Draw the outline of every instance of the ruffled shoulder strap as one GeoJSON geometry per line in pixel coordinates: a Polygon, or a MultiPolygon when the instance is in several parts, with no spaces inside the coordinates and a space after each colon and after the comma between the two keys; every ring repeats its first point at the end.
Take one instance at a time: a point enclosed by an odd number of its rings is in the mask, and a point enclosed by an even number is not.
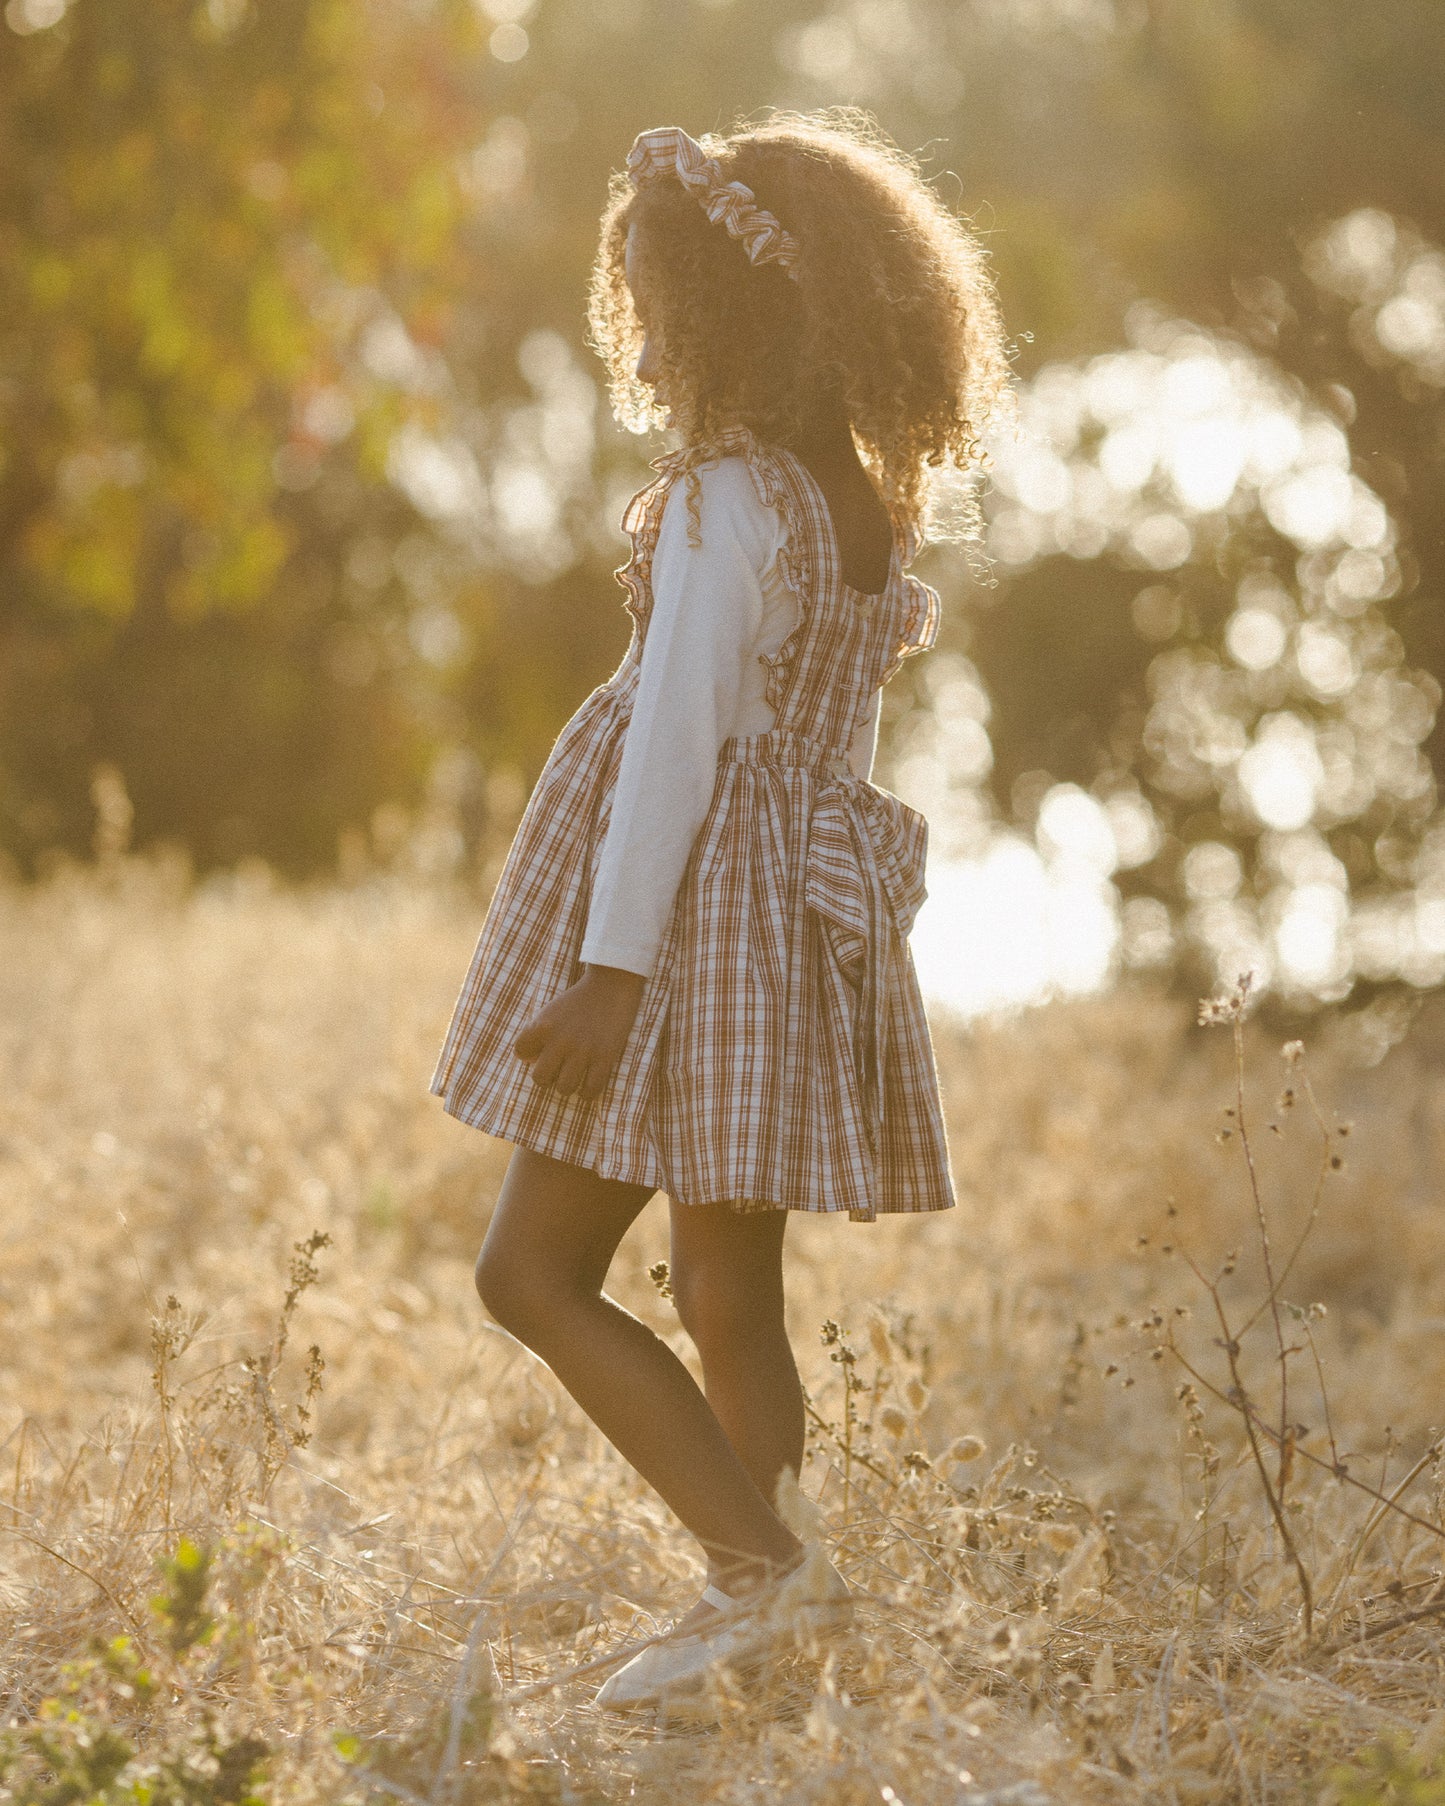
{"type": "MultiPolygon", "coordinates": [[[[941,616],[941,601],[937,591],[914,576],[905,573],[900,580],[901,601],[899,630],[885,667],[878,680],[880,686],[890,680],[908,657],[930,649],[935,643],[941,616]]],[[[901,552],[903,564],[909,562],[908,554],[901,552]]]]}
{"type": "Polygon", "coordinates": [[[727,454],[744,458],[760,500],[779,514],[785,531],[777,556],[777,573],[795,602],[795,623],[773,653],[761,655],[766,669],[764,694],[778,721],[782,722],[790,676],[799,650],[806,637],[817,597],[834,594],[840,581],[832,535],[826,517],[819,515],[819,495],[811,481],[799,476],[800,465],[786,453],[759,440],[750,429],[738,425],[723,436],[727,454]]]}
{"type": "Polygon", "coordinates": [[[779,513],[785,529],[777,560],[779,575],[797,603],[795,625],[780,646],[766,658],[766,700],[780,715],[789,668],[803,638],[818,587],[836,584],[837,574],[826,524],[818,522],[816,503],[799,479],[790,460],[780,451],[763,443],[749,427],[738,425],[721,430],[705,444],[684,448],[653,460],[654,479],[630,500],[621,523],[633,542],[629,561],[615,573],[626,591],[624,606],[644,631],[651,604],[651,567],[667,497],[675,481],[731,455],[744,459],[760,501],[779,513]]]}
{"type": "MultiPolygon", "coordinates": [[[[779,560],[784,579],[798,603],[797,623],[773,655],[768,656],[767,699],[779,714],[796,651],[805,635],[816,597],[833,597],[843,587],[835,535],[820,486],[795,456],[761,444],[746,429],[737,429],[746,441],[737,447],[748,460],[762,498],[778,508],[785,522],[786,542],[779,560]]],[[[920,536],[911,521],[890,509],[895,551],[895,572],[890,577],[886,605],[893,625],[885,642],[887,663],[875,682],[880,686],[893,676],[907,657],[933,647],[941,618],[939,593],[906,572],[920,548],[920,536]]]]}
{"type": "Polygon", "coordinates": [[[665,505],[672,483],[683,467],[684,453],[674,452],[651,461],[651,468],[658,474],[629,500],[620,524],[631,540],[631,553],[626,563],[613,572],[625,591],[623,604],[638,629],[644,631],[651,608],[651,568],[665,505]]]}
{"type": "MultiPolygon", "coordinates": [[[[622,523],[632,540],[632,557],[616,574],[627,592],[624,605],[643,630],[651,607],[651,568],[665,503],[675,481],[731,455],[744,459],[761,503],[777,511],[785,528],[777,559],[778,574],[795,601],[795,623],[787,636],[772,653],[764,655],[766,699],[782,722],[792,672],[819,602],[835,600],[842,588],[835,539],[821,490],[794,455],[764,442],[746,425],[723,428],[708,443],[675,451],[652,461],[655,478],[629,501],[622,523]]],[[[940,602],[937,592],[905,572],[920,544],[913,524],[894,516],[897,573],[890,583],[889,613],[892,618],[886,649],[886,668],[876,681],[886,682],[908,656],[933,646],[939,624],[940,602]]]]}

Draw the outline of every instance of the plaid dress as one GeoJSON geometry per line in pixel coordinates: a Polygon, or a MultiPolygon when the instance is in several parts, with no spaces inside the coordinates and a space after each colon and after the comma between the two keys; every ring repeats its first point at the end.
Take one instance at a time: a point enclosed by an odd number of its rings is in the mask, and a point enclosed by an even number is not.
{"type": "Polygon", "coordinates": [[[845,586],[823,493],[799,459],[737,427],[718,436],[712,451],[745,457],[759,495],[785,522],[781,571],[799,606],[798,623],[766,664],[773,728],[723,742],[710,809],[696,836],[630,1036],[610,1082],[594,1101],[536,1086],[512,1046],[524,1023],[583,974],[579,955],[651,612],[650,567],[667,492],[684,470],[682,452],[656,461],[657,478],[631,501],[623,519],[634,549],[620,576],[633,629],[624,660],[564,726],[527,804],[491,902],[430,1086],[450,1114],[497,1137],[610,1177],[664,1191],[676,1202],[848,1213],[855,1221],[954,1204],[936,1066],[907,936],[923,897],[927,822],[893,794],[853,775],[846,755],[876,689],[936,636],[939,596],[905,571],[917,539],[899,524],[886,589],[874,598],[845,586]]]}

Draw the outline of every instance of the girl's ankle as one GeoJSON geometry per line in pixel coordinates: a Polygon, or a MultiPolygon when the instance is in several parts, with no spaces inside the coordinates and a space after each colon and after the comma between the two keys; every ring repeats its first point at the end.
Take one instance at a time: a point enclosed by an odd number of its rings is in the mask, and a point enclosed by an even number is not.
{"type": "Polygon", "coordinates": [[[793,1555],[781,1561],[756,1560],[709,1566],[706,1582],[731,1597],[740,1598],[780,1580],[800,1566],[806,1557],[806,1551],[801,1544],[793,1555]]]}

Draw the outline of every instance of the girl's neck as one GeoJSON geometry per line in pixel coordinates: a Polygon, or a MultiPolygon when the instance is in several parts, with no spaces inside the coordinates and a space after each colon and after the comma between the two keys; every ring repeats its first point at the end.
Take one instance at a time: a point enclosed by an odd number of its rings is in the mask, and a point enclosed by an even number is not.
{"type": "Polygon", "coordinates": [[[820,411],[782,441],[786,448],[792,451],[808,466],[840,472],[863,470],[847,417],[841,408],[828,408],[820,411]]]}
{"type": "Polygon", "coordinates": [[[892,566],[893,528],[888,509],[861,459],[845,411],[825,402],[801,428],[783,438],[782,445],[803,464],[821,491],[828,511],[840,569],[845,584],[865,595],[876,596],[884,592],[892,566]]]}

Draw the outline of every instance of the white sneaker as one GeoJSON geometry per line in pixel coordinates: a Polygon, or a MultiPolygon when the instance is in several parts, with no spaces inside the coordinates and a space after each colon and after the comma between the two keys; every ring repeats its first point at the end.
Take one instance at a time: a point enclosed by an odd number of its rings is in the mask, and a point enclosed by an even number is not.
{"type": "Polygon", "coordinates": [[[666,1638],[643,1649],[608,1678],[595,1696],[595,1704],[618,1711],[657,1701],[670,1692],[696,1687],[712,1672],[725,1665],[740,1669],[758,1665],[777,1649],[804,1641],[807,1635],[841,1627],[852,1615],[851,1591],[827,1558],[820,1544],[811,1545],[802,1562],[779,1581],[737,1598],[710,1584],[701,1597],[720,1614],[715,1625],[666,1638]]]}

